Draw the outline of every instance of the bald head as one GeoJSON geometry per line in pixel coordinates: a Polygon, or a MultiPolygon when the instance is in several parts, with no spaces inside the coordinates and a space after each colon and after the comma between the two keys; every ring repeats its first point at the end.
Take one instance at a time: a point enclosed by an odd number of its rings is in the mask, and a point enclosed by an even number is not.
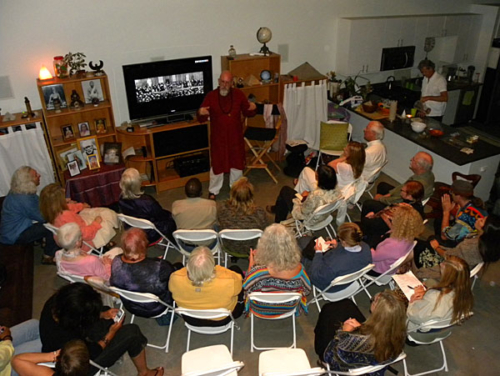
{"type": "Polygon", "coordinates": [[[202,193],[202,185],[199,179],[195,178],[189,179],[185,186],[185,192],[187,197],[192,198],[200,197],[202,193]]]}
{"type": "Polygon", "coordinates": [[[431,171],[433,166],[433,159],[431,155],[425,152],[418,152],[412,159],[411,163],[410,168],[414,173],[418,174],[422,174],[426,172],[431,171]]]}
{"type": "Polygon", "coordinates": [[[229,93],[233,83],[233,77],[230,71],[223,71],[220,76],[219,81],[218,79],[219,87],[219,92],[221,96],[227,96],[229,93]]]}
{"type": "Polygon", "coordinates": [[[365,140],[371,142],[369,141],[379,140],[383,139],[384,135],[384,128],[382,124],[380,122],[376,121],[370,121],[364,131],[364,136],[365,140]]]}

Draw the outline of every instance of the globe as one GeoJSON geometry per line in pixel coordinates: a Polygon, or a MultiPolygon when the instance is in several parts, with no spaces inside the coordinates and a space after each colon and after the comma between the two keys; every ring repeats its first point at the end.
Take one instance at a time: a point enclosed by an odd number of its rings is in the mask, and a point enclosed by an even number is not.
{"type": "Polygon", "coordinates": [[[269,49],[266,45],[266,43],[270,41],[272,37],[272,33],[270,29],[266,27],[262,27],[258,29],[257,34],[257,38],[259,42],[264,44],[260,50],[260,53],[262,53],[266,56],[271,53],[269,49]]]}

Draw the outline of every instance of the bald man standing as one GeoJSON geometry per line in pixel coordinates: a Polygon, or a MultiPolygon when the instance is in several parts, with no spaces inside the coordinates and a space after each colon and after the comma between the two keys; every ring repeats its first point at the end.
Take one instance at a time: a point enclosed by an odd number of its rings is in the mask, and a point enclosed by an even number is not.
{"type": "Polygon", "coordinates": [[[233,87],[233,77],[229,71],[223,71],[218,81],[219,87],[207,94],[198,112],[198,121],[205,122],[210,119],[211,165],[209,191],[209,198],[214,199],[219,192],[223,185],[224,173],[230,173],[230,186],[241,177],[245,164],[245,151],[243,135],[243,122],[242,117],[253,117],[256,113],[256,103],[249,102],[242,91],[233,87]]]}

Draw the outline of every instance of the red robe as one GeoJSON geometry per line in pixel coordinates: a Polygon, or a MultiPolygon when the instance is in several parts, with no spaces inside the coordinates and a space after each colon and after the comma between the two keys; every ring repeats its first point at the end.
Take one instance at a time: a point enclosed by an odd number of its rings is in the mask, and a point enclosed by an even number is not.
{"type": "MultiPolygon", "coordinates": [[[[232,88],[229,94],[225,98],[219,94],[219,88],[208,93],[200,107],[209,107],[210,118],[211,163],[214,174],[227,173],[231,168],[243,170],[245,166],[245,149],[243,135],[243,126],[242,115],[245,117],[254,117],[257,112],[248,110],[250,104],[244,93],[240,90],[236,88],[232,88]]],[[[198,114],[198,120],[201,122],[206,122],[209,116],[202,116],[198,114]]]]}

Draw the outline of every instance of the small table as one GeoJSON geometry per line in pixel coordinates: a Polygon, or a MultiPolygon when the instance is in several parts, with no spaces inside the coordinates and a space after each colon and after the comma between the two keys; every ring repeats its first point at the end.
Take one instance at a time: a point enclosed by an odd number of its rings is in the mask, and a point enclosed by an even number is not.
{"type": "Polygon", "coordinates": [[[107,207],[117,202],[121,192],[119,185],[120,179],[126,167],[122,164],[118,165],[103,165],[97,170],[83,170],[79,176],[70,177],[68,171],[65,172],[66,188],[66,197],[70,198],[75,201],[88,203],[93,207],[107,207]]]}

